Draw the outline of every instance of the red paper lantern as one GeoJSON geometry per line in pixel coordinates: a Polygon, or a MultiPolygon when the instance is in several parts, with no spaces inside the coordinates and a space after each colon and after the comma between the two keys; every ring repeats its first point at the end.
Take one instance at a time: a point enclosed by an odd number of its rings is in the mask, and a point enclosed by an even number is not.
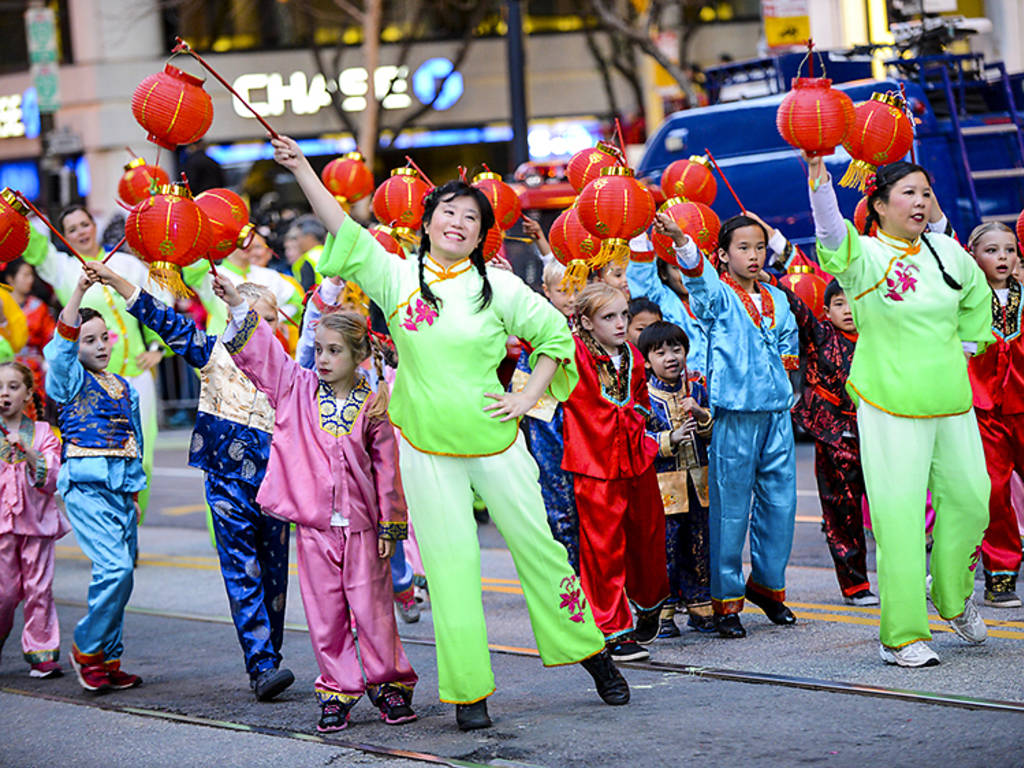
{"type": "Polygon", "coordinates": [[[199,206],[208,218],[212,232],[210,249],[207,255],[215,259],[225,258],[237,248],[247,248],[255,233],[253,225],[249,221],[249,211],[243,199],[231,190],[220,188],[205,190],[195,198],[195,204],[199,206]]]}
{"type": "Polygon", "coordinates": [[[131,106],[134,117],[147,132],[147,140],[172,151],[179,145],[194,143],[208,131],[213,119],[212,100],[203,88],[203,80],[167,63],[163,71],[149,76],[142,81],[133,94],[131,106]]]}
{"type": "MultiPolygon", "coordinates": [[[[701,203],[690,202],[677,197],[668,199],[660,209],[662,213],[667,213],[694,242],[703,254],[713,254],[717,251],[720,226],[719,218],[710,207],[701,203]]],[[[671,237],[655,232],[650,239],[657,255],[668,263],[678,266],[675,256],[674,245],[671,237]]]]}
{"type": "MultiPolygon", "coordinates": [[[[854,224],[858,234],[864,234],[864,228],[867,222],[868,206],[868,197],[863,197],[858,203],[855,209],[853,218],[854,224]]],[[[868,235],[874,237],[877,232],[878,225],[876,220],[872,225],[868,235]]]]}
{"type": "Polygon", "coordinates": [[[548,234],[549,244],[556,259],[568,269],[562,283],[563,287],[575,291],[584,288],[592,260],[598,256],[601,246],[601,239],[588,231],[580,222],[576,206],[564,210],[554,221],[548,234]]]}
{"type": "Polygon", "coordinates": [[[483,243],[483,255],[485,262],[497,255],[501,251],[504,240],[504,232],[499,226],[495,225],[489,229],[483,243]]]}
{"type": "Polygon", "coordinates": [[[580,223],[592,234],[602,239],[601,249],[596,259],[592,259],[590,265],[591,269],[599,269],[612,261],[627,262],[629,255],[628,241],[646,230],[653,220],[655,209],[653,197],[647,188],[637,182],[629,168],[617,166],[603,169],[599,178],[589,183],[576,201],[580,223]]]}
{"type": "Polygon", "coordinates": [[[854,109],[851,99],[846,94],[831,87],[831,80],[827,78],[798,78],[792,80],[793,87],[780,104],[776,117],[777,129],[787,143],[803,151],[810,157],[829,155],[844,139],[854,120],[854,109]]]}
{"type": "Polygon", "coordinates": [[[166,171],[158,166],[148,164],[142,157],[136,157],[124,166],[124,172],[118,184],[118,194],[121,200],[129,206],[133,206],[153,194],[157,188],[168,184],[170,180],[166,171]]]}
{"type": "Polygon", "coordinates": [[[399,168],[392,170],[390,177],[379,186],[374,193],[372,202],[373,212],[379,222],[393,228],[393,235],[401,242],[414,243],[421,225],[424,211],[423,200],[432,188],[421,179],[417,171],[412,168],[399,168]]]}
{"type": "Polygon", "coordinates": [[[661,188],[667,200],[676,197],[709,206],[713,203],[717,193],[717,183],[709,167],[708,161],[703,157],[694,155],[687,159],[676,160],[663,170],[661,178],[661,188]]]}
{"type": "Polygon", "coordinates": [[[1018,219],[1016,225],[1016,232],[1019,248],[1021,243],[1024,243],[1024,212],[1023,210],[1018,219]]]}
{"type": "Polygon", "coordinates": [[[592,181],[599,177],[603,169],[621,166],[618,151],[609,145],[602,142],[595,147],[578,151],[571,157],[566,166],[566,176],[578,195],[592,181]]]}
{"type": "Polygon", "coordinates": [[[488,171],[474,176],[472,186],[482,191],[491,204],[494,214],[496,226],[503,230],[511,228],[518,220],[521,214],[521,203],[513,188],[502,180],[499,174],[488,171]]]}
{"type": "Polygon", "coordinates": [[[28,210],[10,189],[6,187],[0,193],[0,263],[6,264],[21,256],[29,244],[30,226],[27,216],[28,210]]]}
{"type": "Polygon", "coordinates": [[[372,173],[365,163],[363,156],[358,152],[350,152],[342,156],[331,160],[324,168],[321,173],[321,177],[325,186],[343,206],[347,206],[370,195],[374,190],[374,182],[372,173]]]}
{"type": "Polygon", "coordinates": [[[822,317],[824,310],[824,296],[828,283],[824,278],[816,274],[813,267],[802,265],[795,265],[790,267],[786,274],[780,279],[780,283],[799,296],[817,317],[822,317]]]}
{"type": "Polygon", "coordinates": [[[150,267],[150,277],[179,296],[189,294],[181,278],[181,267],[189,265],[206,256],[212,245],[213,229],[207,216],[194,200],[185,184],[171,184],[159,189],[158,193],[137,204],[127,216],[125,234],[128,244],[150,267]]]}
{"type": "Polygon", "coordinates": [[[368,231],[387,251],[396,255],[403,259],[406,259],[406,253],[398,241],[393,235],[392,228],[387,226],[378,224],[369,227],[368,231]]]}
{"type": "Polygon", "coordinates": [[[905,103],[898,95],[891,93],[873,93],[870,100],[857,106],[855,110],[855,118],[843,144],[853,159],[839,183],[843,186],[856,187],[864,193],[867,178],[873,174],[878,166],[897,161],[906,155],[912,147],[914,138],[912,125],[905,111],[905,103]]]}

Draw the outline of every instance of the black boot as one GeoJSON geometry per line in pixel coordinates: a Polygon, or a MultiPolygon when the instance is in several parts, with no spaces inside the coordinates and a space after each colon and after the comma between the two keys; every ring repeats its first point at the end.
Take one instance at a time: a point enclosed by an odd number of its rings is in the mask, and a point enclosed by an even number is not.
{"type": "Polygon", "coordinates": [[[633,633],[633,637],[636,642],[642,645],[649,645],[657,638],[660,624],[659,620],[660,608],[647,611],[641,610],[637,611],[635,626],[633,633]]]}
{"type": "Polygon", "coordinates": [[[755,591],[748,585],[745,591],[746,599],[758,606],[772,622],[778,625],[792,625],[796,623],[796,617],[788,607],[781,601],[771,599],[755,591]]]}
{"type": "Polygon", "coordinates": [[[582,661],[581,664],[593,678],[598,694],[607,705],[623,705],[628,703],[630,699],[630,691],[627,683],[612,660],[607,649],[603,649],[601,652],[582,661]]]}
{"type": "Polygon", "coordinates": [[[288,668],[279,668],[266,670],[251,680],[251,686],[256,696],[259,701],[269,701],[279,695],[294,682],[294,675],[288,668]]]}
{"type": "Polygon", "coordinates": [[[725,615],[715,615],[715,625],[718,632],[721,637],[731,639],[746,638],[746,632],[741,623],[738,614],[729,614],[725,615]]]}
{"type": "Polygon", "coordinates": [[[456,704],[456,718],[459,729],[465,731],[487,728],[491,726],[492,722],[488,714],[487,709],[486,698],[471,704],[456,704]]]}

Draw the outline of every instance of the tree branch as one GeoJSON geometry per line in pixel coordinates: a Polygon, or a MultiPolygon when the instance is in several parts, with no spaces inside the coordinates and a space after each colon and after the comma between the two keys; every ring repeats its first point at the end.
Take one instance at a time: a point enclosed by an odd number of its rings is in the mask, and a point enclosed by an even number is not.
{"type": "Polygon", "coordinates": [[[680,66],[669,59],[658,47],[650,35],[650,27],[645,23],[646,32],[642,32],[616,13],[606,0],[590,0],[591,6],[597,14],[600,21],[607,29],[614,31],[635,45],[661,65],[680,86],[685,89],[687,81],[686,75],[680,66]]]}

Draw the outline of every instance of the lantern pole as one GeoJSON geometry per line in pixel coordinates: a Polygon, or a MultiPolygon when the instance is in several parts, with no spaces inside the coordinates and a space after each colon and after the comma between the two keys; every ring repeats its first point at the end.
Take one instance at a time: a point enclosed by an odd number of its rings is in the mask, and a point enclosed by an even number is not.
{"type": "Polygon", "coordinates": [[[19,191],[14,190],[13,192],[22,203],[26,205],[57,237],[81,263],[85,267],[86,261],[51,223],[48,218],[19,191]]]}
{"type": "Polygon", "coordinates": [[[746,210],[726,177],[717,163],[709,148],[705,148],[705,152],[716,170],[722,179],[738,206],[741,212],[746,210]]]}
{"type": "Polygon", "coordinates": [[[279,139],[279,135],[248,102],[239,95],[235,89],[180,37],[175,37],[176,44],[171,53],[187,53],[194,58],[237,99],[246,107],[268,132],[272,138],[279,139]]]}
{"type": "Polygon", "coordinates": [[[126,241],[126,234],[116,244],[102,261],[101,263],[106,264],[109,260],[123,245],[126,241]]]}
{"type": "Polygon", "coordinates": [[[409,164],[421,177],[431,188],[435,187],[434,183],[428,177],[412,159],[409,155],[406,155],[405,158],[409,164]]]}
{"type": "Polygon", "coordinates": [[[529,161],[527,106],[525,79],[525,55],[523,35],[523,0],[507,0],[506,5],[507,68],[508,74],[510,111],[512,127],[512,168],[529,161]]]}

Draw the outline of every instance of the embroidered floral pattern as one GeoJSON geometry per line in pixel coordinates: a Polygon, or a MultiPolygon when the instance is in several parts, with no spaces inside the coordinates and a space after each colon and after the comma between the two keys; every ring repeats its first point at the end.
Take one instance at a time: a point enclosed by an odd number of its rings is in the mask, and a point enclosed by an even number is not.
{"type": "Polygon", "coordinates": [[[916,285],[918,278],[913,275],[920,271],[918,266],[898,260],[893,265],[891,272],[886,278],[886,284],[887,290],[884,296],[894,301],[904,301],[904,294],[916,291],[916,285]]]}
{"type": "Polygon", "coordinates": [[[969,563],[969,571],[974,572],[981,556],[982,552],[982,546],[980,543],[976,548],[974,552],[971,556],[969,563]]]}
{"type": "Polygon", "coordinates": [[[564,591],[560,593],[561,602],[559,608],[566,609],[571,620],[578,623],[584,623],[587,603],[577,576],[575,575],[564,577],[560,583],[560,589],[564,591]]]}
{"type": "Polygon", "coordinates": [[[335,437],[339,437],[350,434],[357,418],[371,393],[371,389],[365,378],[360,378],[347,397],[344,402],[339,402],[332,390],[327,384],[321,381],[318,389],[319,405],[320,428],[335,437]]]}
{"type": "Polygon", "coordinates": [[[762,328],[762,319],[768,321],[768,327],[772,329],[775,325],[774,299],[770,291],[764,287],[758,287],[761,298],[761,307],[760,312],[749,293],[727,274],[723,272],[721,276],[722,281],[732,289],[740,299],[749,317],[758,328],[762,328]]]}
{"type": "Polygon", "coordinates": [[[428,326],[433,324],[434,320],[438,317],[437,311],[429,304],[421,298],[417,298],[415,305],[410,304],[406,306],[405,313],[405,319],[401,322],[401,327],[412,332],[419,330],[419,324],[425,321],[428,326]]]}
{"type": "Polygon", "coordinates": [[[1021,328],[1022,289],[1020,284],[1015,280],[1010,280],[1008,287],[1008,297],[1007,304],[1003,307],[994,291],[992,295],[993,329],[994,333],[1005,341],[1010,341],[1020,334],[1021,328]]]}

